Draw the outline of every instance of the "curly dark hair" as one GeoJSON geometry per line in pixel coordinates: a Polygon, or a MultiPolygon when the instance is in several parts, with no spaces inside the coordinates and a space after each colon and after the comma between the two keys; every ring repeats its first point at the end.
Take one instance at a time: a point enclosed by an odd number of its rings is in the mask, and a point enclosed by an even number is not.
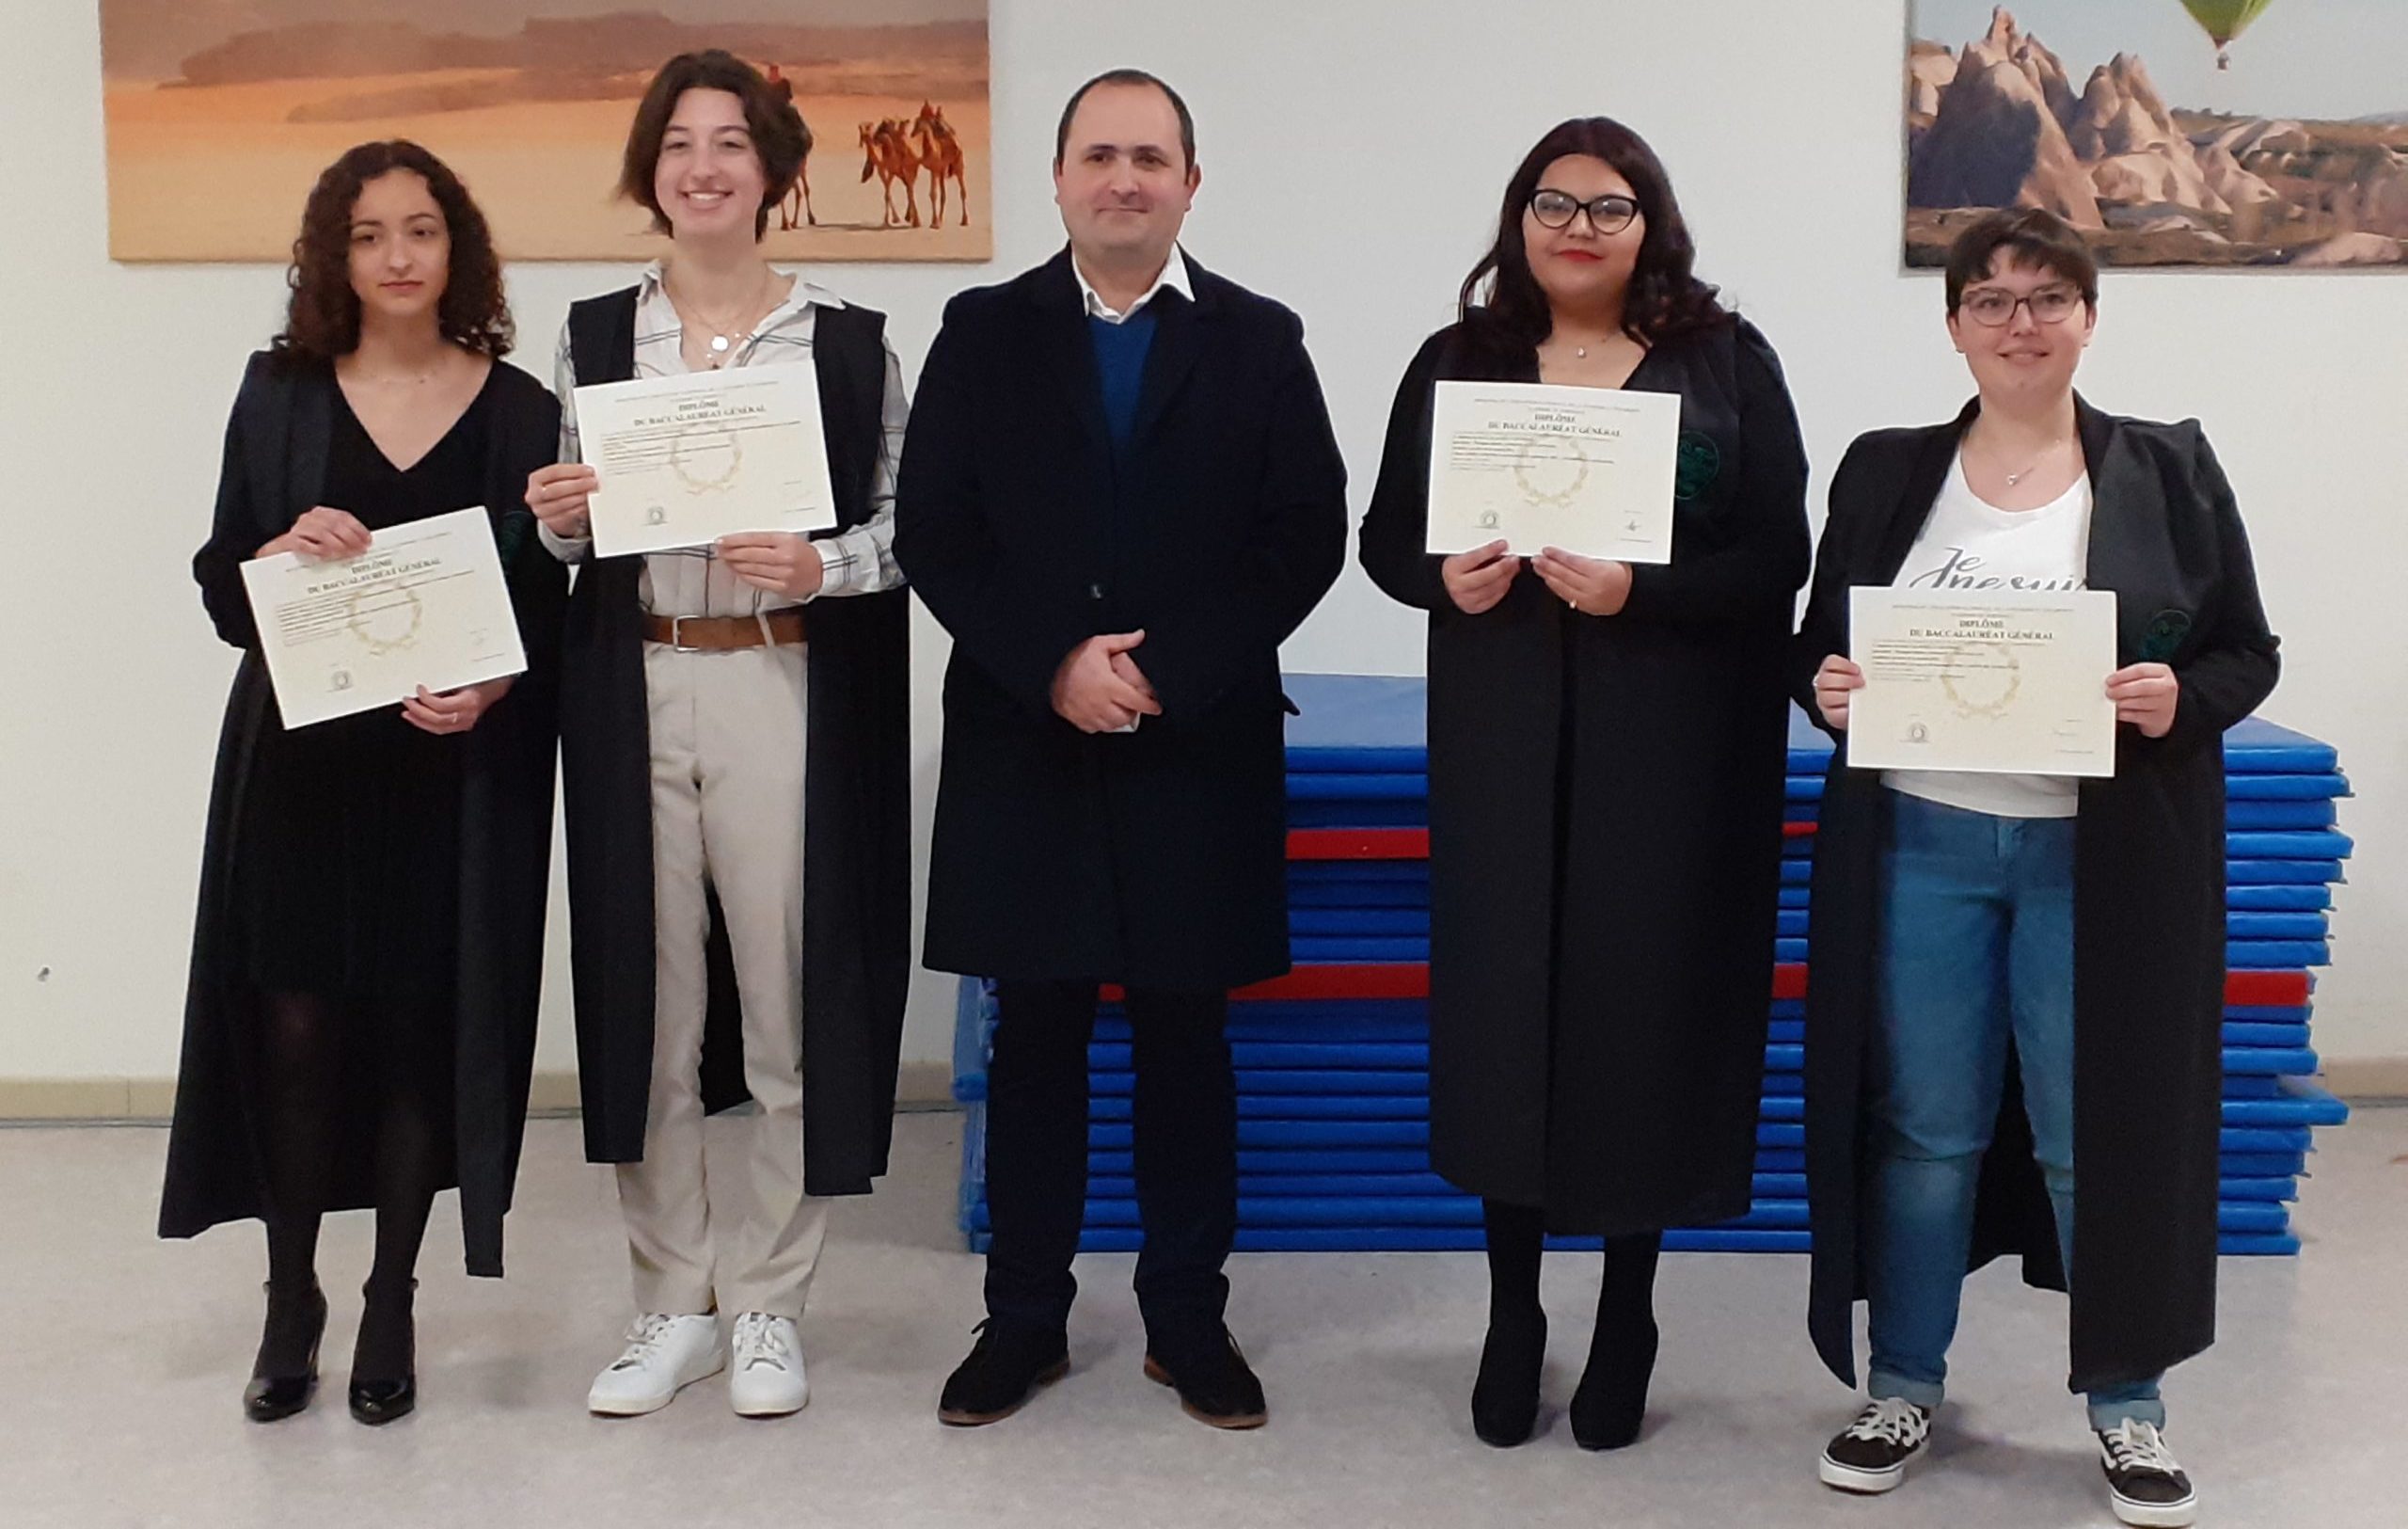
{"type": "Polygon", "coordinates": [[[1604,161],[1629,182],[1645,228],[1624,302],[1624,331],[1646,345],[1731,322],[1732,314],[1718,301],[1718,289],[1693,276],[1695,248],[1660,160],[1643,139],[1613,119],[1596,117],[1565,120],[1545,134],[1527,155],[1506,186],[1496,242],[1465,279],[1459,295],[1459,313],[1478,337],[1499,348],[1533,349],[1554,327],[1550,306],[1529,266],[1523,232],[1523,215],[1546,168],[1560,157],[1581,154],[1604,161]]]}
{"type": "Polygon", "coordinates": [[[357,348],[362,309],[350,279],[351,220],[364,185],[393,170],[408,170],[421,176],[445,218],[451,244],[448,274],[436,314],[443,338],[467,350],[498,359],[511,351],[515,330],[504,295],[500,266],[487,221],[458,177],[440,160],[417,143],[399,139],[365,143],[350,149],[322,173],[308,198],[287,278],[291,295],[285,328],[271,343],[275,354],[289,360],[330,361],[357,348]]]}
{"type": "Polygon", "coordinates": [[[790,99],[780,98],[758,69],[725,50],[714,49],[674,56],[657,72],[637,109],[625,148],[617,195],[646,209],[655,233],[672,233],[671,222],[657,199],[653,182],[664,140],[680,98],[690,89],[719,90],[738,97],[764,180],[763,199],[755,217],[755,241],[766,235],[768,214],[792,192],[814,145],[813,135],[790,99]]]}

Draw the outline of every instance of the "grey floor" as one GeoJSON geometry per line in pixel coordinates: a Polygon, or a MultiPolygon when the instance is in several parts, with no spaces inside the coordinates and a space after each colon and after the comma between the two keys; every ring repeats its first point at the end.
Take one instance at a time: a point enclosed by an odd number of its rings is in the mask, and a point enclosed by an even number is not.
{"type": "MultiPolygon", "coordinates": [[[[1472,1440],[1465,1413],[1483,1312],[1477,1255],[1273,1255],[1238,1258],[1231,1320],[1268,1385],[1274,1422],[1252,1436],[1210,1432],[1143,1378],[1127,1257],[1085,1260],[1070,1378],[1004,1425],[963,1433],[935,1424],[934,1394],[976,1316],[979,1269],[951,1229],[958,1121],[920,1114],[901,1121],[895,1176],[876,1199],[843,1205],[803,1333],[815,1399],[800,1416],[768,1423],[736,1419],[714,1380],[650,1418],[605,1423],[582,1412],[583,1391],[626,1315],[623,1256],[608,1172],[582,1164],[573,1122],[532,1127],[505,1282],[466,1281],[447,1196],[421,1275],[420,1413],[379,1432],[356,1426],[340,1403],[369,1230],[357,1216],[329,1226],[323,1271],[337,1298],[321,1405],[280,1425],[246,1425],[236,1403],[257,1332],[261,1253],[255,1227],[228,1228],[187,1245],[150,1237],[164,1136],[151,1128],[0,1130],[0,1524],[10,1526],[428,1524],[484,1529],[519,1525],[2080,1525],[2110,1523],[2076,1403],[2062,1392],[2063,1305],[1988,1270],[1973,1282],[1936,1457],[1889,1500],[1845,1500],[1817,1486],[1813,1460],[1851,1398],[1815,1366],[1803,1339],[1801,1259],[1669,1256],[1660,1291],[1665,1341],[1649,1432],[1636,1449],[1606,1457],[1577,1451],[1559,1417],[1529,1446],[1498,1453],[1472,1440]]],[[[2311,1243],[2303,1262],[2226,1262],[2221,1344],[2171,1381],[2172,1440],[2199,1478],[2209,1524],[2335,1528],[2408,1523],[2399,1472],[2408,1416],[2408,1110],[2368,1110],[2324,1140],[2298,1218],[2311,1243]]],[[[1546,1294],[1557,1334],[1548,1394],[1559,1408],[1576,1379],[1594,1276],[1585,1258],[1551,1259],[1546,1294]]]]}

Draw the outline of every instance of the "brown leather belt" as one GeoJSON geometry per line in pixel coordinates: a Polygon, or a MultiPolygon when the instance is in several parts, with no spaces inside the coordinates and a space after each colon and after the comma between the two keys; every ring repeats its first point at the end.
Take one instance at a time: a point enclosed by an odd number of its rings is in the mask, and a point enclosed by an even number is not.
{"type": "Polygon", "coordinates": [[[769,613],[762,616],[666,616],[645,613],[642,629],[644,640],[684,651],[732,651],[771,645],[800,645],[806,641],[803,612],[789,608],[769,613]]]}

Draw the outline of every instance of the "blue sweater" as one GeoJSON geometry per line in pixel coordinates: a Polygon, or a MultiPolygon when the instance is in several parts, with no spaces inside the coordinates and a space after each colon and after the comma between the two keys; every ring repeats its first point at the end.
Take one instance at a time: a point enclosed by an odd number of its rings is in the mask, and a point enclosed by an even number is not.
{"type": "Polygon", "coordinates": [[[1101,390],[1102,406],[1116,454],[1127,451],[1133,437],[1145,366],[1156,330],[1155,315],[1148,309],[1117,325],[1091,315],[1087,319],[1101,390]]]}

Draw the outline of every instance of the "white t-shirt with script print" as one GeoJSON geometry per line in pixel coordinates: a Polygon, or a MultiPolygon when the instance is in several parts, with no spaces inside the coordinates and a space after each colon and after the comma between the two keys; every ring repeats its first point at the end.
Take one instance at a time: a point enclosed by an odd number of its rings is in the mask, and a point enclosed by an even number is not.
{"type": "MultiPolygon", "coordinates": [[[[2002,511],[1977,497],[1966,479],[1960,453],[1893,587],[1932,594],[1993,590],[2078,590],[2083,587],[2094,500],[2086,473],[2051,504],[2030,510],[2002,511]]],[[[2078,781],[2068,776],[1893,770],[1882,774],[1885,786],[1903,794],[1992,816],[2025,819],[2071,818],[2078,811],[2078,781]]]]}

